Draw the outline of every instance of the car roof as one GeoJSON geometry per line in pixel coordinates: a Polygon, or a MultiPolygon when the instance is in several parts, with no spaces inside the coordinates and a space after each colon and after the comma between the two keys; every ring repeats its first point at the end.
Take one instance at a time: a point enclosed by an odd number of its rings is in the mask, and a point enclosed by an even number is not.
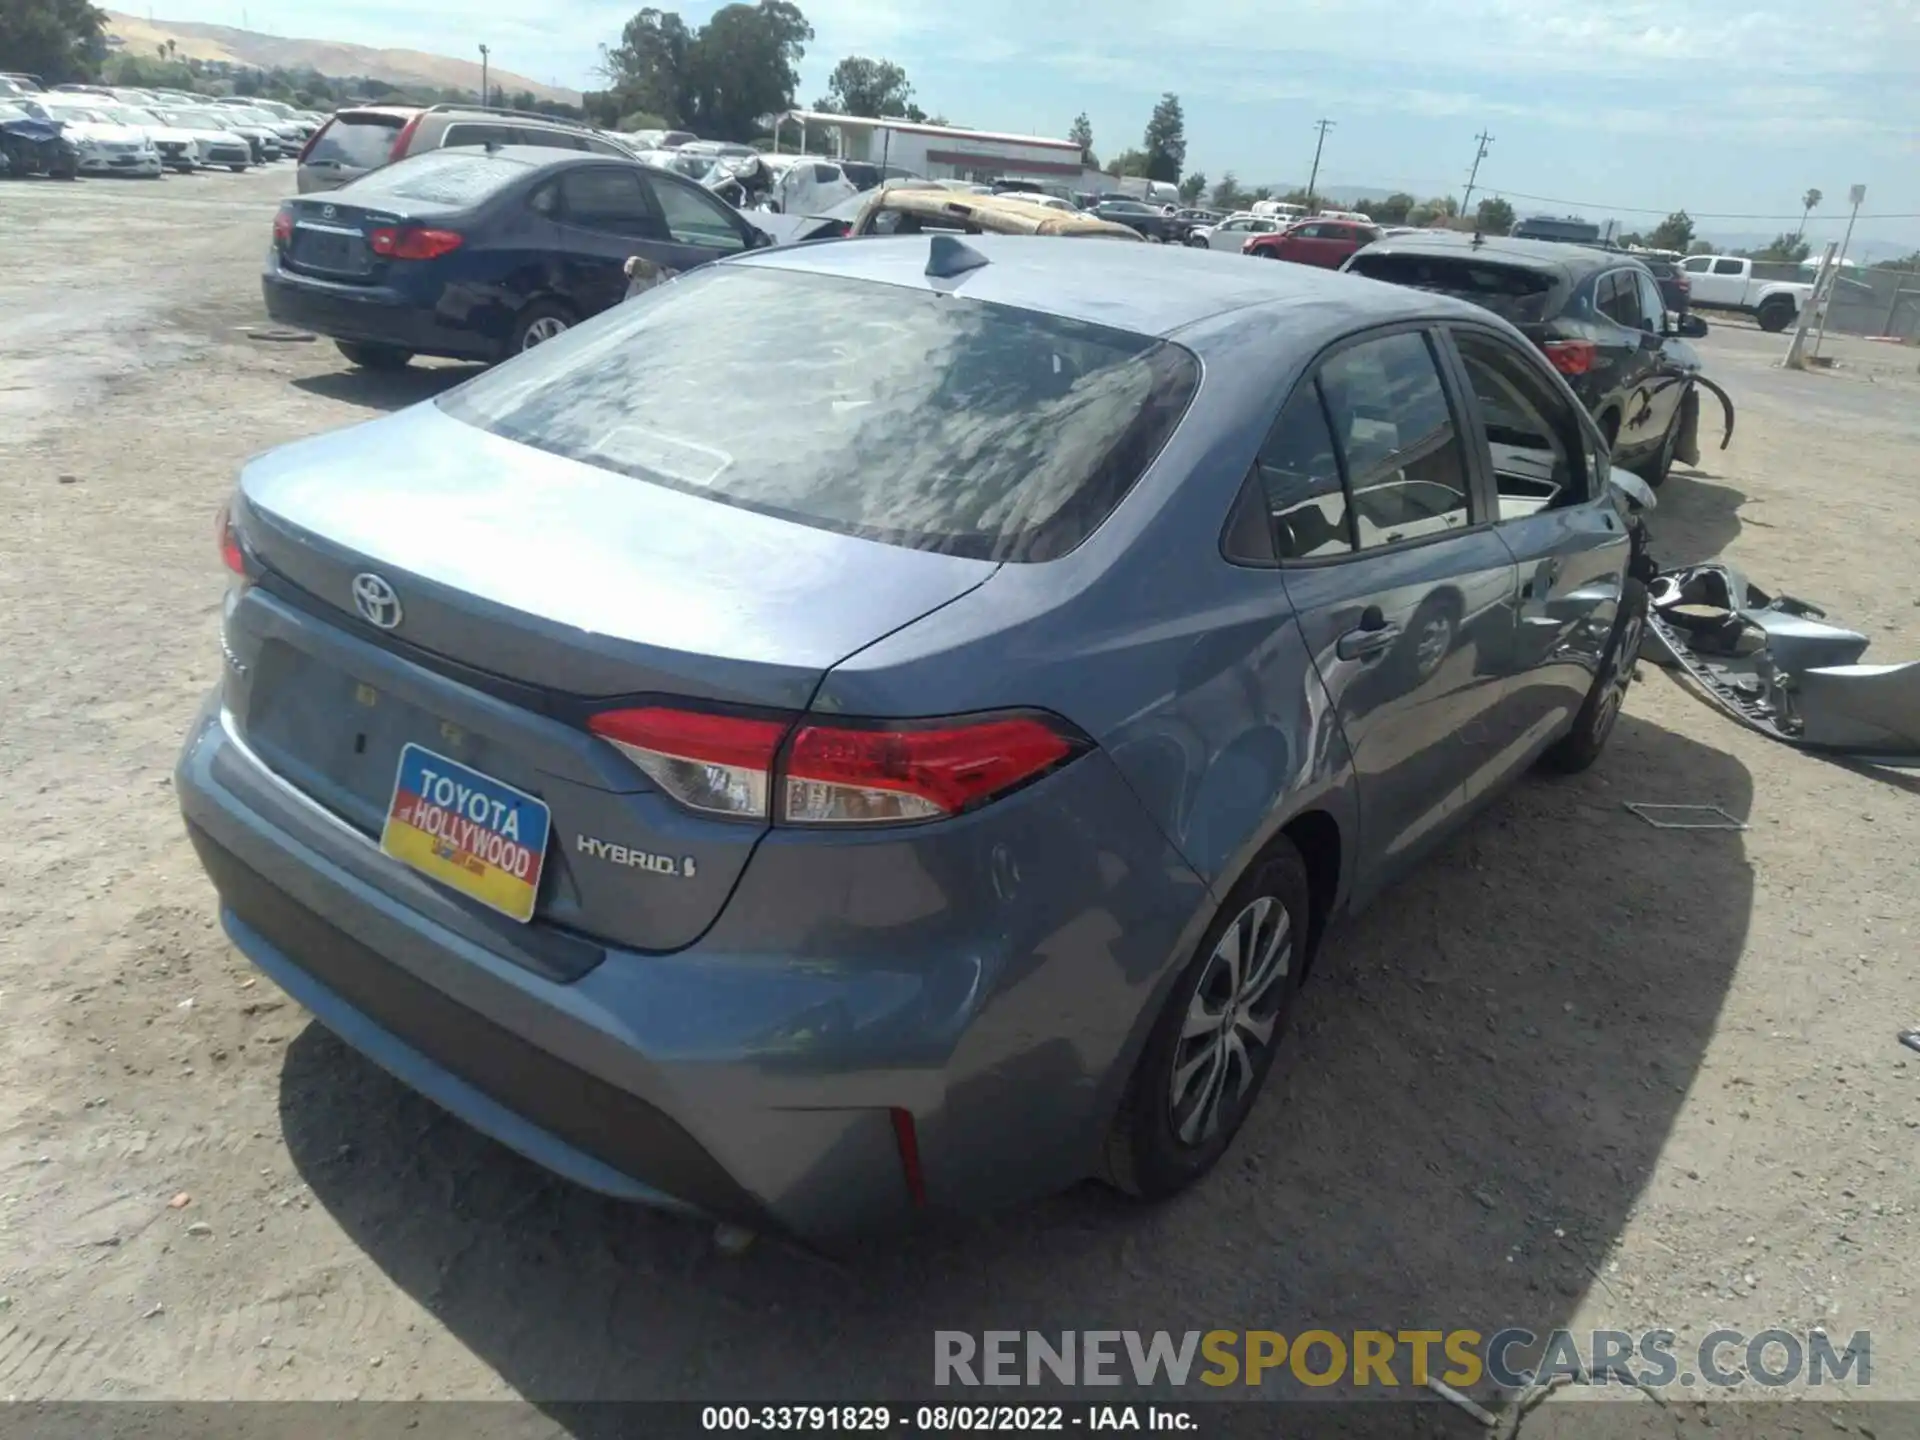
{"type": "MultiPolygon", "coordinates": [[[[591,151],[558,148],[545,145],[456,145],[421,153],[437,155],[468,153],[513,161],[532,169],[560,169],[594,163],[636,166],[651,175],[677,173],[644,164],[633,154],[612,155],[591,151]]],[[[697,182],[678,176],[685,183],[697,186],[697,182]]]]}
{"type": "Polygon", "coordinates": [[[989,261],[956,280],[933,281],[924,274],[931,248],[929,236],[868,237],[760,251],[725,262],[785,269],[925,289],[937,286],[970,298],[1161,337],[1235,311],[1276,306],[1292,308],[1288,337],[1313,350],[1351,329],[1403,319],[1449,316],[1485,320],[1486,311],[1467,302],[1311,266],[1254,264],[1239,256],[1183,246],[1067,244],[1051,236],[966,235],[963,243],[989,261]]]}
{"type": "Polygon", "coordinates": [[[1411,234],[1386,237],[1366,249],[1368,254],[1405,254],[1483,257],[1518,268],[1557,273],[1564,278],[1576,281],[1599,271],[1639,261],[1628,252],[1596,249],[1573,243],[1494,236],[1470,236],[1456,232],[1422,230],[1411,234]]]}

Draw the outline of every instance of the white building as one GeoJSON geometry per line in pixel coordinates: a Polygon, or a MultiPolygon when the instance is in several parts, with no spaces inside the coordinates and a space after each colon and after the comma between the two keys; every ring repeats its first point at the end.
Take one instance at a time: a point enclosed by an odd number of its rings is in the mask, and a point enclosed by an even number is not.
{"type": "Polygon", "coordinates": [[[795,109],[774,118],[775,151],[806,150],[808,141],[825,131],[833,158],[860,161],[901,169],[926,178],[987,182],[1005,175],[1072,187],[1078,185],[1082,176],[1081,148],[1070,140],[961,129],[895,119],[877,119],[795,109]]]}

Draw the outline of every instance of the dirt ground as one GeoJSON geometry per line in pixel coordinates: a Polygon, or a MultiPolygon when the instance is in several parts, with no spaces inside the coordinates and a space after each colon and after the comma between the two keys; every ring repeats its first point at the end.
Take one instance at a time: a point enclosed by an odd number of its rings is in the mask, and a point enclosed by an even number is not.
{"type": "MultiPolygon", "coordinates": [[[[559,1182],[436,1111],[312,1024],[225,944],[168,786],[177,743],[218,666],[214,511],[249,454],[425,397],[464,372],[450,367],[363,378],[323,343],[263,339],[256,269],[288,168],[240,177],[0,186],[0,648],[0,1070],[0,1396],[27,1398],[847,1398],[926,1393],[936,1329],[1624,1328],[1871,1331],[1874,1394],[1920,1400],[1920,1058],[1895,1040],[1920,1014],[1911,964],[1920,917],[1920,815],[1913,778],[1817,761],[1742,730],[1647,666],[1609,755],[1584,778],[1525,782],[1335,943],[1305,997],[1298,1038],[1221,1172],[1174,1205],[1141,1211],[1090,1185],[1022,1212],[873,1245],[841,1265],[762,1245],[730,1259],[701,1227],[612,1204],[559,1182]],[[1750,823],[1746,832],[1656,832],[1622,808],[1625,801],[1716,803],[1750,823]]],[[[1757,578],[1819,602],[1874,636],[1870,660],[1920,656],[1920,510],[1913,501],[1920,390],[1915,351],[1829,340],[1842,368],[1812,376],[1772,368],[1786,342],[1734,323],[1698,344],[1742,408],[1733,444],[1668,482],[1652,528],[1663,561],[1731,554],[1757,578]]],[[[1651,1434],[1694,1414],[1688,1405],[1644,1406],[1651,1434]]],[[[1546,1434],[1559,1399],[1528,1423],[1546,1434]]]]}

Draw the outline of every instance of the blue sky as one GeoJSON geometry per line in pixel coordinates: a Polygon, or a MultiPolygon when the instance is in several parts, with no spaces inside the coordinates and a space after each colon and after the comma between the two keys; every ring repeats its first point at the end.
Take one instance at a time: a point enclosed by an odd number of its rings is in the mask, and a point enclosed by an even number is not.
{"type": "MultiPolygon", "coordinates": [[[[1911,217],[1862,220],[1859,235],[1904,248],[1920,246],[1920,0],[1421,0],[798,0],[818,34],[803,64],[802,104],[818,99],[832,64],[849,53],[885,57],[905,66],[924,108],[976,128],[1059,135],[1085,109],[1103,156],[1137,144],[1155,99],[1167,89],[1183,98],[1191,167],[1253,183],[1305,181],[1318,117],[1332,117],[1321,182],[1459,194],[1481,128],[1495,136],[1479,182],[1522,209],[1567,209],[1523,197],[1573,201],[1586,214],[1640,221],[1628,207],[1770,217],[1797,213],[1800,193],[1814,185],[1827,195],[1809,236],[1838,238],[1850,184],[1868,184],[1866,214],[1911,217]]],[[[287,0],[246,0],[252,29],[461,55],[485,39],[497,64],[538,79],[592,87],[599,42],[613,39],[636,5],[562,0],[355,0],[322,8],[287,0]]],[[[162,0],[155,15],[238,25],[238,0],[162,0]]],[[[1701,219],[1700,232],[1776,232],[1784,219],[1701,219]]],[[[705,20],[714,3],[678,5],[690,25],[705,20]]]]}

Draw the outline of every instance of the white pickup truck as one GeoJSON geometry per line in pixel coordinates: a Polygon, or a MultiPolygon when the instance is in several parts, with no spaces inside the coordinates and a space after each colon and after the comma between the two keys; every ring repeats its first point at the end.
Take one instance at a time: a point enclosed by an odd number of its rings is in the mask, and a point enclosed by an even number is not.
{"type": "Polygon", "coordinates": [[[1686,258],[1681,267],[1691,285],[1689,302],[1692,308],[1738,311],[1754,317],[1765,332],[1780,332],[1796,322],[1801,308],[1812,298],[1813,284],[1804,282],[1755,280],[1752,259],[1731,256],[1696,255],[1686,258]]]}

